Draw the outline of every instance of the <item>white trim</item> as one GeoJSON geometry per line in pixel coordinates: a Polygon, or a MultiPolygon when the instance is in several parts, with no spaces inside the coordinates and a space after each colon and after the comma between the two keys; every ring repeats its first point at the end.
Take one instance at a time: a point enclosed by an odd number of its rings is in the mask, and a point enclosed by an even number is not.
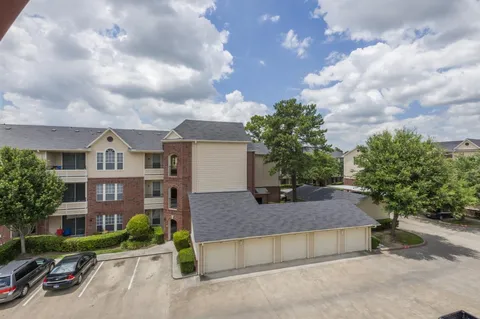
{"type": "Polygon", "coordinates": [[[465,140],[458,144],[454,149],[454,151],[458,149],[460,146],[466,144],[464,143],[468,143],[467,142],[472,144],[478,148],[480,148],[480,146],[479,146],[471,141],[472,140],[466,139],[465,140]]]}
{"type": "Polygon", "coordinates": [[[170,135],[175,134],[179,137],[173,140],[175,141],[179,141],[177,140],[182,139],[184,138],[173,129],[168,132],[170,133],[166,133],[168,134],[162,139],[162,141],[167,139],[170,135]]]}
{"type": "Polygon", "coordinates": [[[179,142],[193,142],[197,143],[197,142],[216,143],[232,143],[247,144],[251,142],[249,141],[237,141],[219,140],[207,140],[189,139],[184,139],[180,140],[162,140],[162,143],[179,142]]]}
{"type": "Polygon", "coordinates": [[[108,133],[106,132],[111,132],[118,138],[130,149],[133,148],[124,140],[111,128],[108,128],[94,140],[88,145],[87,144],[87,148],[89,148],[105,135],[108,133]]]}
{"type": "Polygon", "coordinates": [[[111,147],[107,147],[103,152],[96,152],[96,158],[95,156],[96,166],[96,170],[99,171],[123,171],[125,167],[125,153],[123,152],[117,152],[116,148],[111,147]],[[114,169],[106,169],[106,163],[107,165],[106,158],[106,151],[110,149],[114,151],[114,169]],[[97,154],[102,154],[103,162],[103,169],[99,170],[98,167],[98,161],[97,154]],[[118,154],[122,154],[122,162],[123,166],[122,169],[118,169],[118,154]]]}
{"type": "Polygon", "coordinates": [[[143,150],[131,149],[128,151],[135,153],[164,153],[164,151],[162,150],[143,150]]]}
{"type": "Polygon", "coordinates": [[[343,154],[342,157],[344,157],[351,153],[352,152],[359,149],[357,148],[359,147],[355,147],[355,148],[343,154]]]}

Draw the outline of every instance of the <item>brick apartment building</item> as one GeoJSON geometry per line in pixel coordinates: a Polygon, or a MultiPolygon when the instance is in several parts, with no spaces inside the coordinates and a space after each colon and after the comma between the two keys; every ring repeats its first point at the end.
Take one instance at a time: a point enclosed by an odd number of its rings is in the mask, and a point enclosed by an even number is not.
{"type": "MultiPolygon", "coordinates": [[[[55,234],[59,228],[74,236],[90,235],[105,230],[111,231],[125,228],[128,221],[135,214],[144,213],[148,215],[152,225],[163,226],[168,237],[178,229],[191,229],[191,224],[188,192],[249,190],[260,203],[280,201],[279,174],[269,175],[271,164],[265,164],[263,160],[268,151],[263,144],[252,144],[241,123],[184,120],[178,127],[170,131],[21,125],[1,125],[0,130],[0,147],[5,146],[34,150],[38,157],[46,161],[48,168],[61,177],[67,186],[63,201],[55,213],[46,220],[38,223],[36,234],[55,234]]],[[[0,226],[1,243],[9,239],[14,235],[6,227],[0,226]]]]}
{"type": "Polygon", "coordinates": [[[17,17],[29,1],[30,0],[2,0],[0,3],[0,42],[4,36],[17,17]]]}

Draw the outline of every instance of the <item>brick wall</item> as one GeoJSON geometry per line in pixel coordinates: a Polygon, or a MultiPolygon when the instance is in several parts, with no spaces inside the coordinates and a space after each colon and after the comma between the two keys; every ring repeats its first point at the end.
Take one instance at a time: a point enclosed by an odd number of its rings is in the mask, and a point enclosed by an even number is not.
{"type": "Polygon", "coordinates": [[[0,233],[1,237],[0,240],[0,244],[2,244],[9,240],[10,240],[10,230],[5,226],[0,226],[0,233]]]}
{"type": "Polygon", "coordinates": [[[164,149],[164,166],[165,170],[164,179],[164,217],[165,233],[167,237],[169,234],[170,220],[174,219],[177,223],[177,230],[184,229],[190,230],[191,226],[190,208],[189,206],[188,193],[192,191],[192,143],[188,142],[178,142],[170,143],[163,143],[164,149]],[[177,189],[177,209],[169,209],[169,190],[173,187],[177,189]],[[177,176],[169,176],[169,162],[170,155],[177,155],[177,176]]]}
{"type": "Polygon", "coordinates": [[[119,214],[123,215],[123,228],[125,228],[130,218],[137,214],[144,213],[144,177],[134,177],[132,178],[89,178],[87,185],[88,213],[86,217],[86,235],[90,235],[96,232],[96,215],[108,215],[119,214]],[[123,200],[117,201],[112,201],[96,202],[96,184],[108,184],[110,183],[123,184],[123,200]]]}
{"type": "Polygon", "coordinates": [[[343,181],[344,185],[354,186],[355,184],[355,179],[344,178],[343,181]]]}
{"type": "Polygon", "coordinates": [[[280,186],[272,186],[270,187],[266,187],[270,194],[268,196],[268,202],[271,202],[276,203],[280,202],[280,186]]]}
{"type": "Polygon", "coordinates": [[[247,152],[247,189],[254,194],[255,194],[255,153],[253,152],[247,152]]]}

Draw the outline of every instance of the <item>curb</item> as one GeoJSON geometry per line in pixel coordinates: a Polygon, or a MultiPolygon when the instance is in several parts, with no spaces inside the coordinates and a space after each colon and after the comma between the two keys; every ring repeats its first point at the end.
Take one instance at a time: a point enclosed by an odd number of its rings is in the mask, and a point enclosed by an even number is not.
{"type": "Polygon", "coordinates": [[[427,241],[425,240],[422,241],[424,242],[419,244],[413,245],[409,245],[411,246],[406,245],[401,247],[381,248],[377,248],[376,251],[382,252],[385,251],[389,251],[402,250],[416,248],[421,247],[427,245],[427,241]]]}

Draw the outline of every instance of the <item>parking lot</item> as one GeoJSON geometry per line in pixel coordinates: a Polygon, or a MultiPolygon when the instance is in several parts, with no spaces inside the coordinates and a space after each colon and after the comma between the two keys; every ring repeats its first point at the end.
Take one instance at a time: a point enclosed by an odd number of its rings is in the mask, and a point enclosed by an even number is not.
{"type": "Polygon", "coordinates": [[[166,318],[168,310],[169,298],[169,284],[171,280],[171,254],[145,257],[99,262],[95,268],[91,270],[81,285],[65,290],[50,292],[43,291],[40,284],[33,288],[25,298],[16,300],[10,303],[0,305],[0,318],[87,318],[91,319],[98,318],[166,318]]]}

